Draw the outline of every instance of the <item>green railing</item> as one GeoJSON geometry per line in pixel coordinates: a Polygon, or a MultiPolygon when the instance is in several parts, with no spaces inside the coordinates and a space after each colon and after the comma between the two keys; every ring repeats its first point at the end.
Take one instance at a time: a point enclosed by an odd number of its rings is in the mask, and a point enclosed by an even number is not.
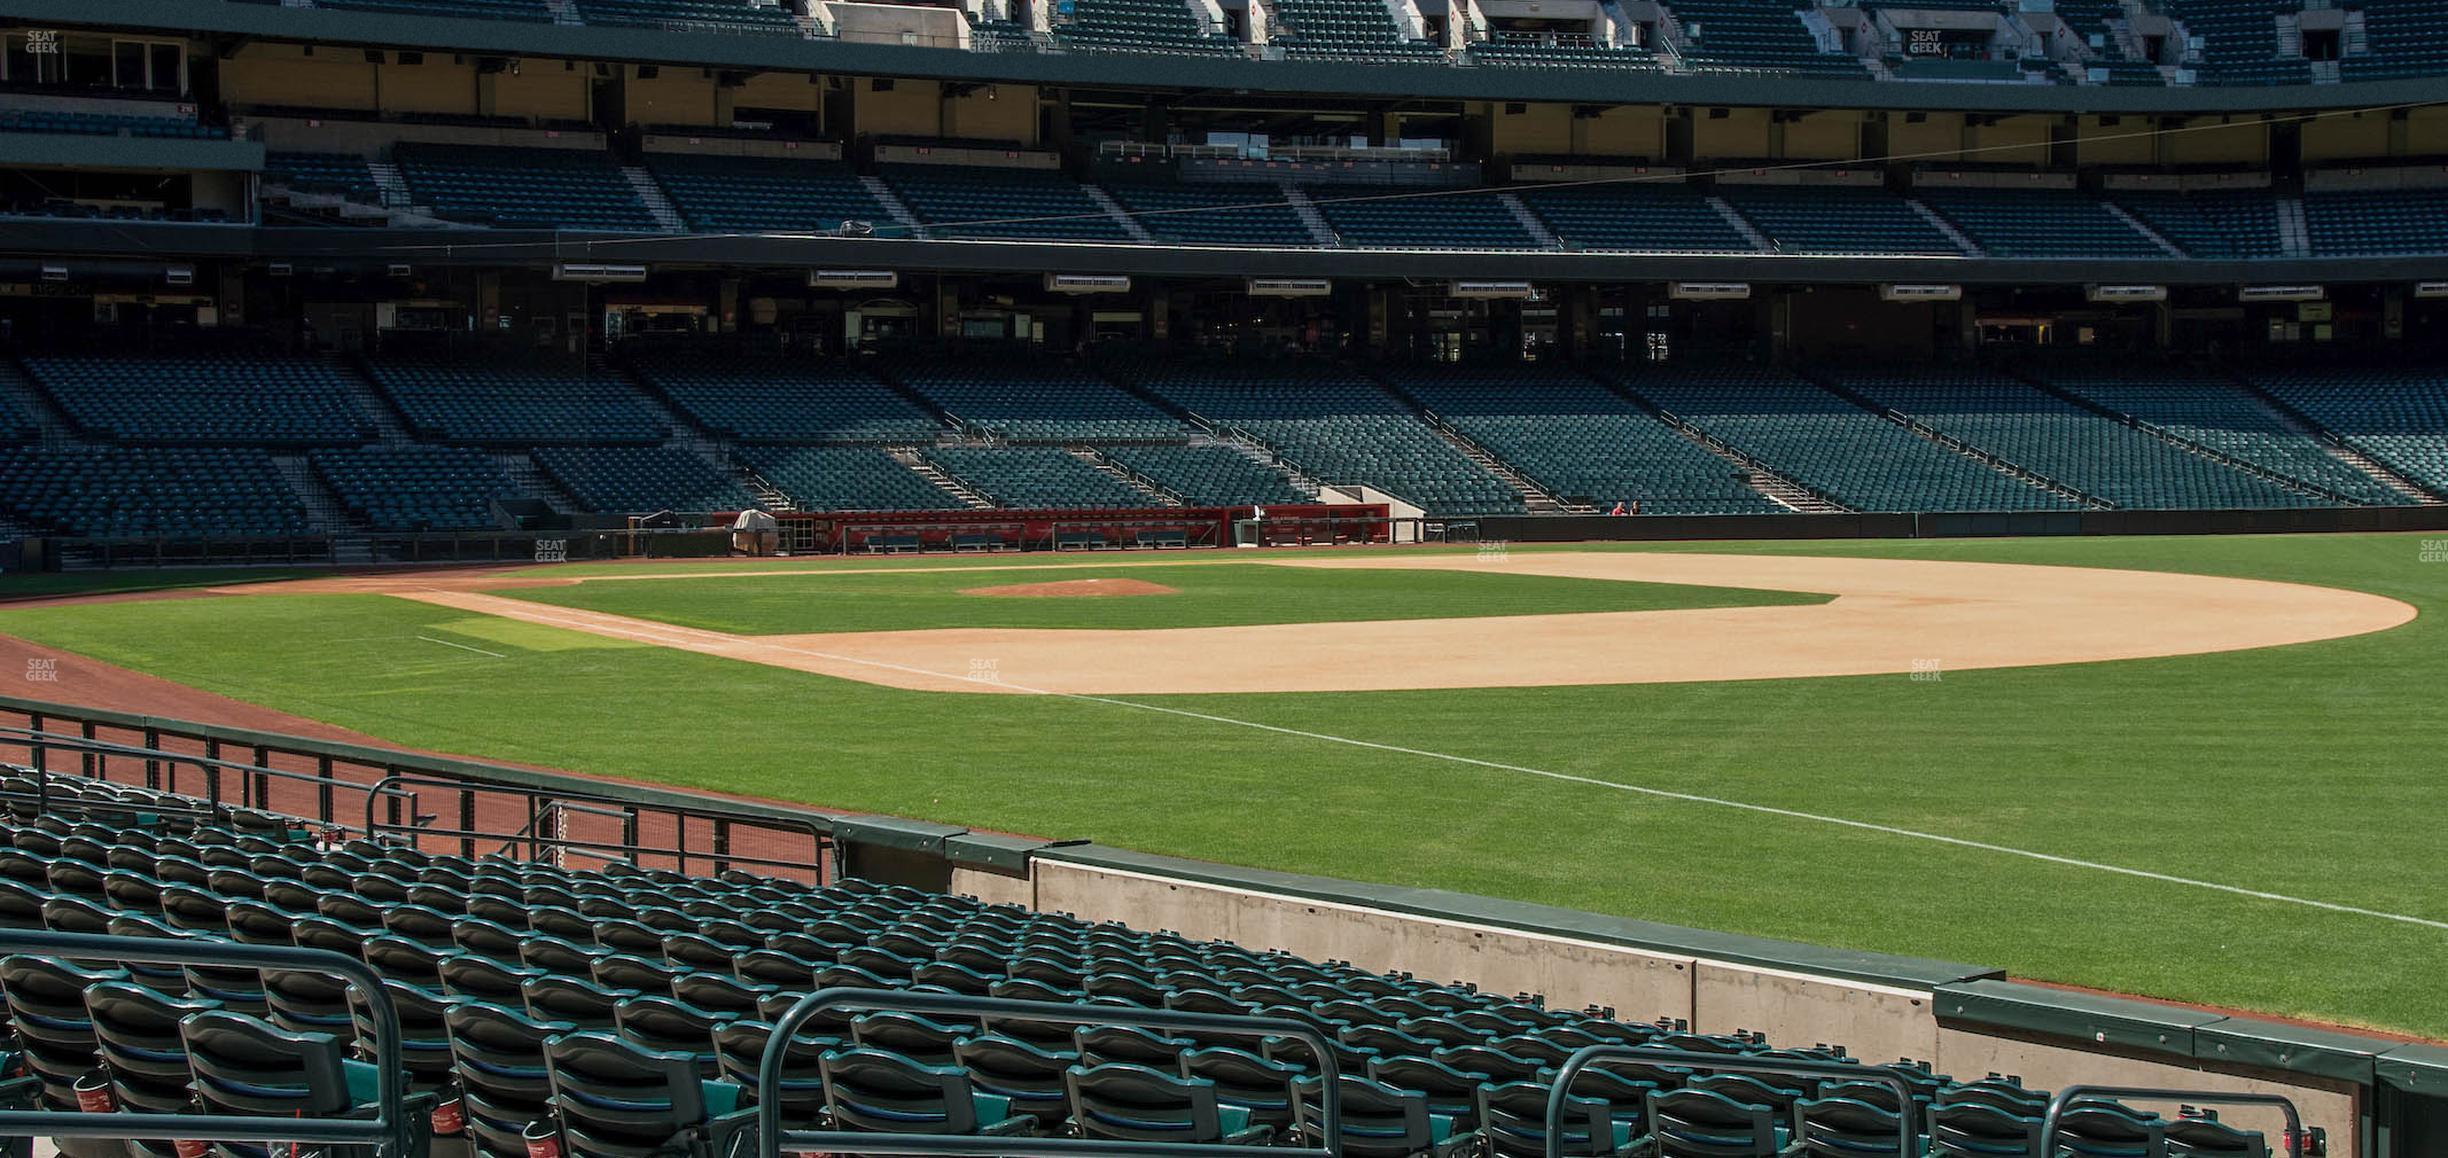
{"type": "Polygon", "coordinates": [[[65,958],[185,965],[273,968],[340,976],[362,1003],[376,1031],[373,1043],[377,1110],[374,1118],[325,1118],[189,1113],[90,1113],[50,1110],[0,1110],[0,1136],[19,1137],[248,1141],[372,1145],[379,1158],[403,1158],[412,1153],[414,1129],[407,1115],[402,1039],[398,1015],[378,973],[361,961],[326,950],[213,941],[184,941],[33,930],[0,930],[0,954],[35,954],[65,958]]]}
{"type": "MultiPolygon", "coordinates": [[[[981,1016],[1059,1024],[1091,1024],[1257,1037],[1287,1037],[1306,1043],[1319,1061],[1322,1107],[1319,1145],[1304,1148],[1268,1147],[1265,1158],[1340,1158],[1341,1120],[1340,1073],[1331,1041],[1316,1027],[1295,1020],[1091,1004],[1073,1004],[901,990],[823,988],[799,1000],[775,1023],[759,1065],[758,1090],[781,1090],[792,1039],[814,1014],[832,1009],[981,1016]]],[[[1158,1152],[1166,1158],[1253,1158],[1251,1147],[1205,1143],[1147,1143],[1089,1139],[885,1134],[843,1131],[784,1131],[780,1098],[769,1096],[758,1099],[760,1158],[806,1153],[931,1156],[935,1158],[1018,1158],[1041,1155],[1144,1158],[1158,1152]]]]}
{"type": "Polygon", "coordinates": [[[1826,1077],[1883,1084],[1897,1096],[1897,1156],[1915,1155],[1917,1136],[1912,1119],[1913,1096],[1909,1083],[1881,1067],[1829,1061],[1769,1058],[1606,1043],[1584,1047],[1570,1056],[1559,1068],[1550,1090],[1544,1126],[1546,1158],[1564,1158],[1564,1116],[1573,1081],[1585,1070],[1610,1061],[1637,1061],[1712,1070],[1718,1072],[1826,1077]]]}

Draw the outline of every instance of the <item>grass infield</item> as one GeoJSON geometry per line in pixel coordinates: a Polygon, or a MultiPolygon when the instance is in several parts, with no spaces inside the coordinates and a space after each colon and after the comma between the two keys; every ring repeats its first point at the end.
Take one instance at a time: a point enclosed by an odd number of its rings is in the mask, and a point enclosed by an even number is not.
{"type": "MultiPolygon", "coordinates": [[[[255,596],[0,610],[1,631],[415,746],[1294,871],[1467,891],[1730,931],[2002,966],[2021,976],[2448,1038],[2436,973],[2448,931],[1974,849],[1075,700],[908,692],[604,639],[375,596],[255,596]],[[472,644],[500,658],[420,641],[419,636],[472,644]]],[[[2448,860],[2437,853],[2448,804],[2448,716],[2436,704],[2448,667],[2448,562],[2426,562],[2419,537],[2374,535],[1707,544],[1642,548],[1976,560],[2185,571],[2341,586],[2406,599],[2423,614],[2392,631],[2275,649],[2101,664],[1830,679],[1420,692],[1172,697],[1149,701],[1227,718],[1849,819],[2439,921],[2448,919],[2448,860]]],[[[1058,614],[1142,616],[1165,599],[1074,600],[1058,614]]],[[[852,601],[938,605],[929,576],[852,601]]],[[[1069,577],[1018,571],[946,580],[963,586],[1069,577]]],[[[708,614],[746,616],[739,598],[708,614]]]]}
{"type": "Polygon", "coordinates": [[[575,586],[507,589],[498,593],[554,605],[617,614],[701,629],[753,635],[947,628],[1155,628],[1516,615],[1822,603],[1827,596],[1760,590],[1468,572],[1328,570],[1227,562],[1168,566],[1077,566],[1054,570],[890,572],[800,570],[796,573],[718,578],[587,582],[575,586]],[[991,597],[963,593],[973,589],[1086,579],[1135,580],[1174,589],[1168,594],[1109,597],[991,597]]]}

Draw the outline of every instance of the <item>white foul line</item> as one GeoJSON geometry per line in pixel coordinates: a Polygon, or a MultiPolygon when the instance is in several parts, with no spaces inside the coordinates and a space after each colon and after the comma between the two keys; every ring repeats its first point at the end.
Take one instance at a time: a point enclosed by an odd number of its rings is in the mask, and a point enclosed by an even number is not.
{"type": "Polygon", "coordinates": [[[419,635],[414,638],[422,641],[437,644],[496,658],[508,658],[503,654],[451,641],[437,638],[419,635]]]}
{"type": "MultiPolygon", "coordinates": [[[[2448,921],[2438,920],[2294,896],[1836,816],[1649,787],[1423,749],[1402,746],[1121,699],[1031,687],[996,679],[990,683],[1016,692],[1107,705],[1370,750],[1434,760],[1689,803],[1715,806],[1884,834],[2274,902],[2448,931],[2448,921]]],[[[665,634],[537,613],[532,621],[589,633],[627,637],[674,646],[705,641],[678,634],[665,634]]],[[[774,643],[760,643],[765,649],[951,681],[969,678],[902,664],[774,643]]],[[[747,638],[706,631],[704,635],[753,643],[747,638]]]]}

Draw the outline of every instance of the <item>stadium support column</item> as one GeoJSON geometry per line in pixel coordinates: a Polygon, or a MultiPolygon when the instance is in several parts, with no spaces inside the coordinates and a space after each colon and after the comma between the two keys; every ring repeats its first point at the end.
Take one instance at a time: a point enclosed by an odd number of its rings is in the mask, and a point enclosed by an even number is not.
{"type": "Polygon", "coordinates": [[[1793,322],[1793,290],[1778,288],[1765,295],[1763,305],[1766,316],[1770,362],[1778,364],[1784,363],[1791,351],[1793,322]]]}
{"type": "Polygon", "coordinates": [[[482,329],[486,332],[492,332],[498,327],[501,314],[500,272],[496,270],[483,270],[477,274],[474,306],[482,329]]]}
{"type": "Polygon", "coordinates": [[[1598,287],[1587,284],[1570,284],[1559,289],[1557,340],[1562,354],[1566,359],[1576,360],[1584,357],[1595,342],[1598,287]]]}

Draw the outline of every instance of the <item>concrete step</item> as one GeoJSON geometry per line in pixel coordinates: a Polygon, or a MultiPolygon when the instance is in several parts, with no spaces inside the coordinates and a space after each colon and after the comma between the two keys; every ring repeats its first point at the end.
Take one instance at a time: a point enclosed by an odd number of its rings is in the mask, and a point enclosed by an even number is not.
{"type": "Polygon", "coordinates": [[[1304,190],[1288,184],[1279,186],[1286,201],[1310,231],[1320,246],[1335,247],[1341,244],[1339,237],[1304,190]]]}
{"type": "Polygon", "coordinates": [[[1254,441],[1237,435],[1220,433],[1213,438],[1214,444],[1229,448],[1256,463],[1285,475],[1294,487],[1314,499],[1319,496],[1323,485],[1291,464],[1282,460],[1272,449],[1254,441]]]}
{"type": "Polygon", "coordinates": [[[1916,198],[1907,200],[1906,204],[1958,247],[1964,256],[1973,257],[1985,256],[1984,252],[1976,242],[1962,232],[1949,220],[1916,198]]]}
{"type": "Polygon", "coordinates": [[[1153,506],[1178,507],[1185,505],[1180,496],[1158,485],[1154,481],[1129,471],[1103,457],[1091,447],[1067,447],[1066,452],[1101,472],[1147,496],[1153,506]]]}
{"type": "Polygon", "coordinates": [[[687,232],[687,226],[668,197],[648,170],[641,166],[621,166],[621,174],[638,195],[640,200],[664,232],[677,233],[687,232]]]}
{"type": "Polygon", "coordinates": [[[923,238],[927,236],[925,228],[893,189],[878,176],[870,174],[858,177],[863,186],[886,210],[893,222],[902,227],[905,236],[913,238],[923,238]]]}
{"type": "Polygon", "coordinates": [[[14,402],[18,411],[32,420],[38,432],[39,444],[47,449],[56,449],[77,444],[81,440],[76,436],[73,423],[13,358],[0,358],[0,398],[14,402]]]}
{"type": "Polygon", "coordinates": [[[271,456],[276,469],[306,511],[309,528],[317,534],[338,535],[360,529],[331,490],[315,472],[304,455],[285,454],[271,456]]]}
{"type": "Polygon", "coordinates": [[[2183,258],[2189,256],[2176,244],[2112,201],[2101,200],[2100,204],[2112,215],[2159,247],[2167,254],[2173,257],[2183,258]]]}
{"type": "Polygon", "coordinates": [[[890,455],[939,488],[959,500],[969,508],[981,510],[992,509],[994,504],[972,488],[940,470],[921,456],[915,447],[887,448],[890,455]]]}
{"type": "Polygon", "coordinates": [[[543,502],[550,509],[559,514],[584,513],[584,505],[536,466],[530,457],[522,452],[501,452],[494,455],[496,461],[520,492],[518,497],[528,498],[543,502]]]}
{"type": "Polygon", "coordinates": [[[1093,202],[1116,222],[1132,240],[1151,243],[1155,240],[1140,221],[1102,189],[1094,184],[1083,184],[1082,188],[1093,202]]]}
{"type": "Polygon", "coordinates": [[[2427,505],[2448,504],[2448,497],[2434,492],[2345,442],[2343,438],[2321,426],[2274,395],[2248,382],[2239,382],[2239,386],[2287,429],[2311,439],[2333,457],[2420,504],[2427,505]]]}
{"type": "Polygon", "coordinates": [[[1749,220],[1722,198],[1714,195],[1707,197],[1707,203],[1757,251],[1763,253],[1778,252],[1778,247],[1749,220]]]}
{"type": "Polygon", "coordinates": [[[1565,248],[1563,243],[1526,203],[1513,193],[1505,192],[1498,195],[1499,200],[1523,228],[1542,248],[1554,250],[1565,248]]]}

